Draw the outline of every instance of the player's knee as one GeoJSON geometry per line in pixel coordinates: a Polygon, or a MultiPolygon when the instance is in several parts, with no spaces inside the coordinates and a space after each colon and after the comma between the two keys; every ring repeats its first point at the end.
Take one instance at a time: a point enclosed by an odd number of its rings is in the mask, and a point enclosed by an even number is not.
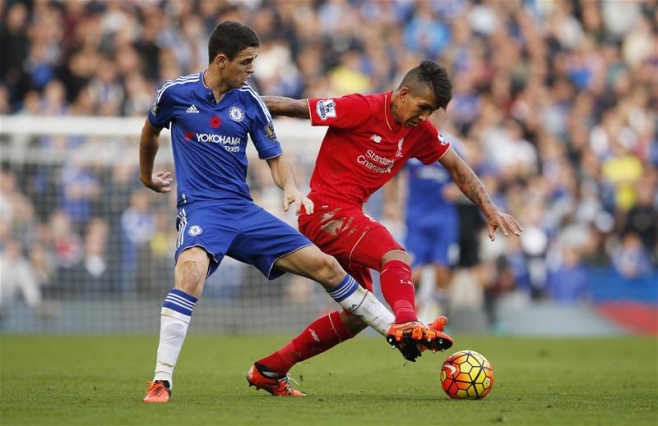
{"type": "Polygon", "coordinates": [[[382,267],[387,263],[391,261],[400,261],[408,265],[411,265],[411,258],[407,252],[403,250],[392,250],[386,253],[382,258],[381,263],[382,267]]]}
{"type": "Polygon", "coordinates": [[[198,297],[201,293],[206,275],[203,274],[201,265],[194,261],[189,260],[187,261],[180,262],[176,265],[175,274],[175,287],[193,296],[198,297]]]}
{"type": "Polygon", "coordinates": [[[318,258],[316,265],[315,272],[317,276],[316,280],[325,285],[325,287],[333,287],[339,283],[345,277],[346,273],[337,260],[333,257],[329,255],[324,254],[318,258]]]}

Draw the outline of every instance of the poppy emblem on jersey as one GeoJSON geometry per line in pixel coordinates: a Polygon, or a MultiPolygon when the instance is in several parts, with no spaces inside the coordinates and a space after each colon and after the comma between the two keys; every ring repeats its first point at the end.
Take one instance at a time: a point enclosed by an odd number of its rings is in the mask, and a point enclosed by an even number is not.
{"type": "Polygon", "coordinates": [[[200,235],[203,231],[201,227],[197,225],[194,225],[189,228],[188,233],[191,236],[196,236],[200,235]]]}
{"type": "Polygon", "coordinates": [[[276,141],[277,137],[275,133],[274,126],[272,122],[269,122],[264,128],[264,130],[266,134],[267,139],[271,141],[276,141]]]}
{"type": "Polygon", "coordinates": [[[217,116],[213,115],[210,121],[210,123],[211,127],[216,128],[218,128],[221,124],[221,119],[217,116]]]}
{"type": "Polygon", "coordinates": [[[229,113],[229,117],[233,120],[237,122],[241,122],[244,118],[245,115],[243,110],[237,107],[234,106],[230,108],[229,113]]]}
{"type": "Polygon", "coordinates": [[[319,100],[316,106],[316,110],[318,115],[322,120],[326,120],[328,118],[336,118],[336,114],[335,103],[331,98],[326,100],[319,100]]]}

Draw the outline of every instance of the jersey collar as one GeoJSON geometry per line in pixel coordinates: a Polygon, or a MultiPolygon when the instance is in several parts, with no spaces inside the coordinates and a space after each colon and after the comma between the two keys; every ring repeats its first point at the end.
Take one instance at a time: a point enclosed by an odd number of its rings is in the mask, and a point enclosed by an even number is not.
{"type": "Polygon", "coordinates": [[[208,86],[206,85],[205,80],[205,74],[207,73],[208,69],[205,69],[201,74],[201,78],[200,80],[202,84],[202,86],[206,89],[208,89],[213,90],[208,86]]]}
{"type": "Polygon", "coordinates": [[[391,107],[392,91],[391,91],[384,94],[385,101],[384,104],[384,114],[386,122],[388,127],[390,131],[396,132],[400,130],[400,126],[396,125],[391,114],[391,107]]]}
{"type": "Polygon", "coordinates": [[[206,69],[201,73],[200,84],[201,89],[206,97],[207,96],[213,105],[218,105],[222,104],[226,102],[233,97],[236,91],[237,90],[233,89],[227,92],[219,103],[216,102],[212,88],[208,86],[205,82],[205,75],[208,70],[206,69]]]}

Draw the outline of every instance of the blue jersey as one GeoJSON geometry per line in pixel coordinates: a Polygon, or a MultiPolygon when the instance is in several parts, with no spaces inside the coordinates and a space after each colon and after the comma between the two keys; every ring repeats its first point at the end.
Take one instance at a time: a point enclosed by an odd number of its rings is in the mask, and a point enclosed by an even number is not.
{"type": "Polygon", "coordinates": [[[148,115],[149,122],[156,128],[170,127],[177,184],[177,199],[179,207],[198,201],[217,201],[232,203],[253,202],[246,180],[248,163],[246,151],[249,135],[261,159],[269,159],[282,155],[281,147],[274,130],[270,113],[257,93],[248,84],[226,93],[219,103],[215,102],[212,89],[204,84],[202,72],[167,81],[157,93],[156,99],[148,115]]]}
{"type": "Polygon", "coordinates": [[[408,195],[406,213],[408,227],[429,228],[440,226],[454,226],[457,214],[454,202],[446,199],[443,194],[444,187],[453,182],[452,178],[445,168],[438,163],[426,165],[415,159],[411,159],[406,165],[408,172],[408,195]]]}

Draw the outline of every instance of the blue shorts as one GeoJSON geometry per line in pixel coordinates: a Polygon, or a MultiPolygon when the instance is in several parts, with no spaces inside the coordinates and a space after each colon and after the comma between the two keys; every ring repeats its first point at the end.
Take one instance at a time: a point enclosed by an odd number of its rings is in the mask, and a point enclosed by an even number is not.
{"type": "Polygon", "coordinates": [[[412,259],[412,267],[417,267],[430,264],[439,264],[450,268],[456,265],[459,259],[458,225],[446,222],[437,227],[427,228],[408,227],[405,242],[405,247],[412,259]]]}
{"type": "Polygon", "coordinates": [[[225,255],[254,266],[265,276],[271,280],[283,275],[286,271],[274,270],[273,265],[280,258],[313,244],[294,228],[254,203],[234,205],[211,202],[198,202],[193,204],[179,208],[176,226],[178,231],[176,261],[183,250],[196,246],[202,248],[213,257],[208,272],[208,277],[217,270],[225,255]]]}

